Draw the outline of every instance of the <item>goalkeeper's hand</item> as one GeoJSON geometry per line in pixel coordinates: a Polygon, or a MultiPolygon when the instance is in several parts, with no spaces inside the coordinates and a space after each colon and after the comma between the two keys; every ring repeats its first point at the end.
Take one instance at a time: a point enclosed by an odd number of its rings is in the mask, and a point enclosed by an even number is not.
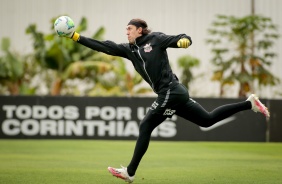
{"type": "Polygon", "coordinates": [[[177,46],[180,48],[188,48],[192,43],[192,41],[190,37],[188,36],[183,38],[182,38],[177,42],[177,46]]]}
{"type": "Polygon", "coordinates": [[[78,41],[80,37],[80,34],[74,31],[74,32],[68,35],[67,37],[72,39],[74,41],[78,41]]]}

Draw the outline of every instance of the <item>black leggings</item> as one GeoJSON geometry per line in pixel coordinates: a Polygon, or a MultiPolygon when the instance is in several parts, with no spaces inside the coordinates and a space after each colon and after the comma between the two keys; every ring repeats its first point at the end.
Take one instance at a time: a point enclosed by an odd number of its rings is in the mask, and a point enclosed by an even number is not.
{"type": "MultiPolygon", "coordinates": [[[[189,99],[186,104],[183,104],[175,106],[176,112],[175,114],[188,120],[202,127],[207,127],[211,126],[217,122],[226,118],[238,112],[245,110],[251,109],[251,103],[248,101],[230,104],[221,106],[215,109],[211,112],[207,112],[201,105],[195,102],[191,99],[189,99]]],[[[135,175],[138,166],[149,145],[151,134],[154,129],[166,119],[166,118],[163,114],[155,113],[150,109],[149,111],[141,122],[139,132],[139,136],[137,140],[133,156],[131,161],[127,168],[128,174],[131,176],[135,175]]]]}

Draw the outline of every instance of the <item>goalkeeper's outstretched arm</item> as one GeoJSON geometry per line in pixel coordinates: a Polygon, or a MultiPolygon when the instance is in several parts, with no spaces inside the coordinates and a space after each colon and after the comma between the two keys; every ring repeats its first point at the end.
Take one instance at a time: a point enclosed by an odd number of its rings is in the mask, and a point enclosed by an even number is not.
{"type": "Polygon", "coordinates": [[[124,47],[122,44],[116,44],[115,42],[109,41],[100,41],[90,38],[83,36],[82,36],[78,33],[74,31],[69,38],[70,38],[74,41],[83,45],[87,47],[97,51],[102,52],[109,55],[118,56],[126,58],[126,55],[124,47]]]}

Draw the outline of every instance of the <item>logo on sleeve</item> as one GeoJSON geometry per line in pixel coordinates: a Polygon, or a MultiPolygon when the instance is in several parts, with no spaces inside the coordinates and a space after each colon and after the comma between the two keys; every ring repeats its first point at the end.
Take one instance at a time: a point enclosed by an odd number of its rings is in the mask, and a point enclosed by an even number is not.
{"type": "Polygon", "coordinates": [[[159,105],[156,101],[154,102],[153,103],[150,108],[151,110],[155,110],[158,106],[159,105]]]}
{"type": "Polygon", "coordinates": [[[150,52],[152,49],[151,43],[147,44],[144,46],[144,52],[150,52]]]}

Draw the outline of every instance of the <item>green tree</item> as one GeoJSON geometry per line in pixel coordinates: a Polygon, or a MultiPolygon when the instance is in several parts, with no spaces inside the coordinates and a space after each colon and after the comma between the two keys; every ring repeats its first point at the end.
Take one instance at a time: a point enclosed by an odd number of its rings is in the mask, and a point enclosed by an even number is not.
{"type": "Polygon", "coordinates": [[[181,57],[177,60],[178,66],[182,69],[181,78],[180,76],[181,83],[189,89],[189,84],[194,78],[194,76],[191,70],[194,66],[195,67],[199,66],[200,62],[199,59],[196,58],[189,55],[186,55],[181,57]]]}
{"type": "MultiPolygon", "coordinates": [[[[100,60],[92,60],[98,52],[94,51],[79,44],[74,44],[72,40],[65,38],[61,38],[54,33],[45,35],[44,33],[37,31],[36,25],[32,24],[26,29],[26,33],[31,35],[33,39],[34,59],[43,66],[48,69],[55,71],[55,76],[50,92],[51,95],[57,95],[61,94],[61,91],[64,86],[66,80],[76,78],[84,78],[89,77],[93,78],[97,83],[98,79],[97,76],[102,73],[109,71],[113,68],[112,64],[104,62],[104,58],[100,60]]],[[[87,28],[87,22],[86,18],[82,18],[80,22],[76,28],[77,32],[84,32],[87,28]]],[[[101,39],[105,31],[106,30],[102,27],[97,30],[97,32],[91,37],[98,40],[101,39]]],[[[112,61],[118,59],[117,57],[111,57],[112,61]]],[[[55,19],[55,17],[51,20],[52,26],[55,19]]],[[[101,57],[106,57],[106,55],[101,55],[101,57]]],[[[53,29],[53,25],[51,28],[53,29]]]]}
{"type": "Polygon", "coordinates": [[[274,86],[279,83],[279,79],[272,74],[268,69],[277,55],[271,50],[275,40],[279,37],[276,25],[273,24],[270,18],[257,15],[246,16],[241,18],[230,16],[218,15],[216,20],[212,23],[211,27],[208,31],[211,36],[206,42],[213,46],[212,51],[213,54],[212,63],[217,67],[213,74],[212,80],[220,82],[220,95],[224,95],[224,85],[232,85],[238,82],[240,87],[238,94],[239,97],[243,97],[247,95],[247,93],[255,90],[255,83],[258,87],[270,85],[274,86]]]}
{"type": "Polygon", "coordinates": [[[10,46],[10,39],[8,38],[2,38],[1,46],[3,52],[3,56],[0,57],[0,76],[1,94],[17,95],[21,94],[23,95],[27,95],[34,94],[36,90],[36,86],[31,86],[31,82],[36,75],[36,70],[40,70],[40,67],[31,61],[28,56],[23,56],[15,52],[11,51],[10,46]]]}

